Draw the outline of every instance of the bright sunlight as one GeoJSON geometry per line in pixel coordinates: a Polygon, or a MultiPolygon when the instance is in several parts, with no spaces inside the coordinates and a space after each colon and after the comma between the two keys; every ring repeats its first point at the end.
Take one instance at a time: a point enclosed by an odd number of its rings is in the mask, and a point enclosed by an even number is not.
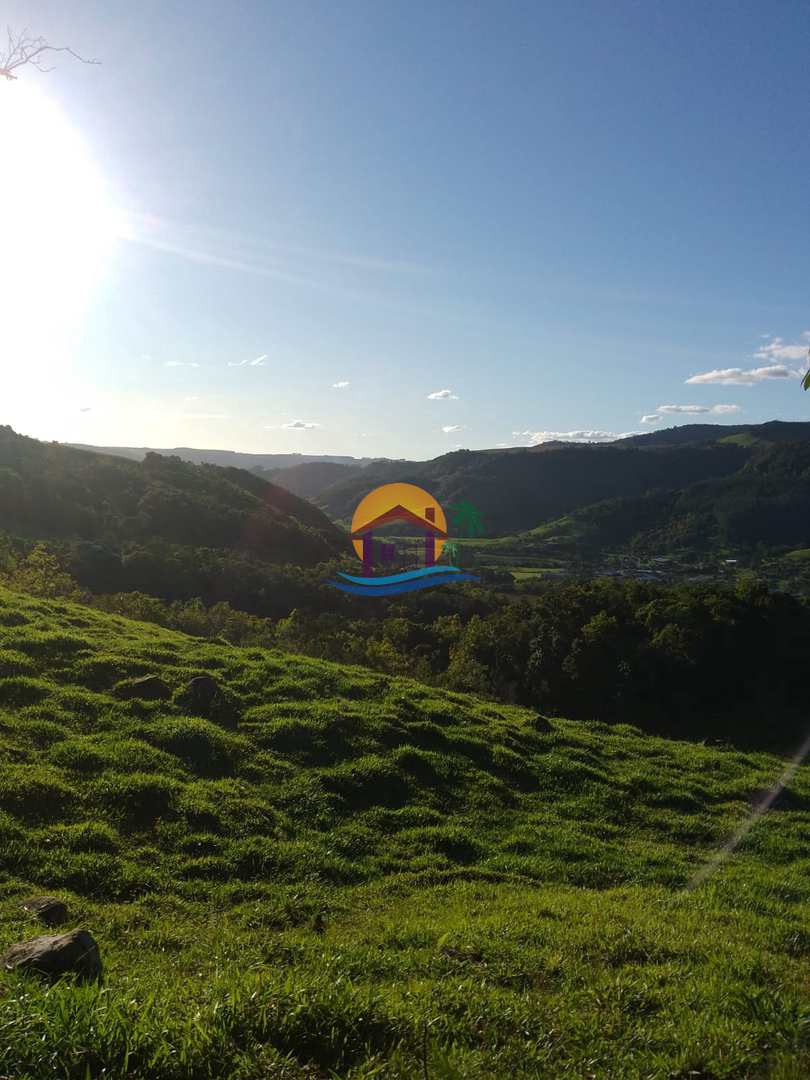
{"type": "MultiPolygon", "coordinates": [[[[3,242],[0,265],[0,302],[3,330],[3,400],[12,402],[15,410],[31,411],[24,397],[46,377],[51,392],[66,377],[76,332],[94,286],[98,281],[116,233],[116,222],[101,178],[83,142],[55,103],[28,81],[0,85],[0,129],[6,149],[0,175],[0,236],[3,242]]],[[[41,393],[37,395],[37,408],[50,410],[41,393]]]]}

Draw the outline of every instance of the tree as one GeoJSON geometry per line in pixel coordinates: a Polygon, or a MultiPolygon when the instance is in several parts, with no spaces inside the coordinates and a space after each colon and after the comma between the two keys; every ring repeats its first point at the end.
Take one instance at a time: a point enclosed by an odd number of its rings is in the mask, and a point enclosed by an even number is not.
{"type": "Polygon", "coordinates": [[[461,534],[471,536],[481,535],[483,531],[483,524],[480,512],[468,500],[464,500],[448,507],[453,525],[461,534]]]}
{"type": "Polygon", "coordinates": [[[0,50],[0,75],[9,80],[15,80],[19,77],[14,72],[27,64],[44,73],[53,69],[45,66],[46,54],[63,52],[85,64],[100,64],[98,59],[86,59],[77,53],[69,46],[52,46],[42,37],[33,37],[26,29],[16,35],[8,26],[6,47],[0,50]]]}
{"type": "Polygon", "coordinates": [[[9,576],[8,583],[12,589],[47,599],[62,598],[78,601],[82,599],[82,592],[77,583],[64,568],[59,558],[49,551],[45,543],[37,543],[31,551],[9,576]]]}

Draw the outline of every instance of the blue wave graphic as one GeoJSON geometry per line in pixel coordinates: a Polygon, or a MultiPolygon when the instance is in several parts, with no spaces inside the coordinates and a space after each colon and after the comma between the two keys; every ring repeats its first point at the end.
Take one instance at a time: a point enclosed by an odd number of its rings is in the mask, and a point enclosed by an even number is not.
{"type": "Polygon", "coordinates": [[[355,576],[342,572],[338,572],[340,577],[357,584],[368,585],[380,585],[395,584],[407,580],[439,574],[454,573],[462,573],[460,568],[447,564],[437,564],[410,571],[406,571],[395,575],[374,577],[362,576],[355,576]]]}
{"type": "Polygon", "coordinates": [[[457,567],[443,566],[434,566],[380,578],[355,577],[339,572],[347,580],[343,582],[333,580],[328,583],[346,593],[359,596],[385,596],[398,595],[427,588],[446,583],[479,580],[477,576],[463,571],[457,567]]]}

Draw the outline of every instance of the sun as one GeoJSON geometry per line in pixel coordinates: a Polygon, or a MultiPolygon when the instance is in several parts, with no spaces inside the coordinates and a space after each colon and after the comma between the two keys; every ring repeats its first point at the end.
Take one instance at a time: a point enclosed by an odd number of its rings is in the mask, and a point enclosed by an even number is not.
{"type": "Polygon", "coordinates": [[[56,390],[49,377],[63,376],[71,355],[72,340],[103,269],[117,232],[116,217],[102,179],[84,143],[58,106],[29,80],[0,84],[0,130],[4,142],[0,167],[0,342],[2,346],[2,399],[7,401],[38,389],[41,394],[56,390]]]}

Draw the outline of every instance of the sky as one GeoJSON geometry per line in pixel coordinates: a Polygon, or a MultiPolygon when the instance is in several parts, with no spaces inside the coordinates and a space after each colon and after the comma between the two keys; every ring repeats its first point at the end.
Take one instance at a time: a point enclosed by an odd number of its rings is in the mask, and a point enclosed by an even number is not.
{"type": "Polygon", "coordinates": [[[37,438],[97,444],[429,458],[452,449],[533,444],[551,438],[603,439],[690,422],[743,423],[810,418],[810,397],[799,389],[810,340],[810,93],[806,76],[810,11],[803,2],[584,2],[421,0],[243,0],[239,3],[7,0],[4,21],[102,62],[91,66],[54,53],[48,73],[22,68],[16,81],[0,80],[0,245],[0,421],[37,438]]]}

